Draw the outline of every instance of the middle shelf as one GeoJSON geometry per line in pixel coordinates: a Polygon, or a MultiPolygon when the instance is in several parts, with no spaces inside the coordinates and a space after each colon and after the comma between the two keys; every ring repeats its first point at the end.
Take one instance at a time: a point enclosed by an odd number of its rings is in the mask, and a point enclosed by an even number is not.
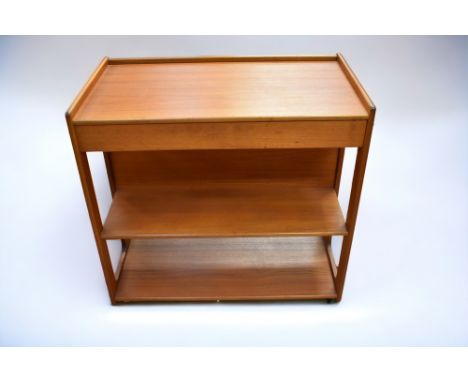
{"type": "Polygon", "coordinates": [[[135,187],[116,191],[102,233],[103,239],[123,239],[161,237],[217,237],[240,236],[300,236],[315,235],[319,236],[346,235],[347,231],[335,190],[330,187],[315,187],[307,182],[290,182],[275,181],[271,182],[188,182],[135,187]]]}

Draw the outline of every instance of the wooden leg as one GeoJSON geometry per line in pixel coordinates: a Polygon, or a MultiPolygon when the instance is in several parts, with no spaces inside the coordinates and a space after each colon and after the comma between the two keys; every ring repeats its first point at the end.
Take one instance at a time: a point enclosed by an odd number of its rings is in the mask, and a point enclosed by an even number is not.
{"type": "Polygon", "coordinates": [[[99,211],[95,192],[88,161],[87,154],[80,151],[76,157],[88,211],[92,225],[94,235],[101,263],[109,293],[112,302],[114,302],[114,297],[116,289],[116,282],[108,249],[107,244],[101,237],[102,223],[99,211]]]}
{"type": "Polygon", "coordinates": [[[343,241],[336,279],[337,301],[341,301],[345,280],[353,238],[361,193],[368,155],[370,139],[372,131],[373,122],[375,114],[375,109],[372,109],[370,118],[366,129],[366,133],[363,146],[358,149],[355,165],[354,174],[348,209],[346,222],[348,230],[348,235],[343,238],[343,241]]]}
{"type": "Polygon", "coordinates": [[[362,155],[362,149],[359,149],[357,155],[355,167],[354,178],[350,198],[347,217],[346,221],[348,230],[348,235],[343,238],[341,253],[337,273],[336,282],[338,301],[341,300],[350,253],[354,232],[355,225],[358,209],[360,194],[362,186],[362,178],[363,174],[361,174],[363,164],[365,167],[365,161],[362,155]],[[361,178],[361,183],[358,179],[359,175],[361,178]]]}

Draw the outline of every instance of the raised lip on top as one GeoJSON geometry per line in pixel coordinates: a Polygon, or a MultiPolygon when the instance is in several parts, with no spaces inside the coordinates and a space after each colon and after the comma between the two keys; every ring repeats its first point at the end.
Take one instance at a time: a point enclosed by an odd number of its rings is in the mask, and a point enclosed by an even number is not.
{"type": "Polygon", "coordinates": [[[332,120],[369,119],[371,114],[375,113],[376,107],[355,74],[351,69],[341,53],[334,55],[269,56],[209,56],[187,57],[168,57],[116,58],[104,57],[75,98],[68,109],[65,114],[68,122],[77,125],[130,124],[163,123],[217,122],[268,121],[312,120],[332,120]],[[128,120],[83,121],[74,121],[73,119],[76,113],[108,65],[137,64],[164,63],[191,63],[214,62],[268,62],[270,61],[274,62],[311,61],[337,61],[341,69],[345,75],[368,114],[367,118],[358,118],[350,116],[340,117],[324,117],[316,118],[295,116],[294,118],[289,117],[273,118],[239,118],[222,120],[218,119],[212,121],[186,120],[172,120],[168,121],[160,120],[128,120]]]}

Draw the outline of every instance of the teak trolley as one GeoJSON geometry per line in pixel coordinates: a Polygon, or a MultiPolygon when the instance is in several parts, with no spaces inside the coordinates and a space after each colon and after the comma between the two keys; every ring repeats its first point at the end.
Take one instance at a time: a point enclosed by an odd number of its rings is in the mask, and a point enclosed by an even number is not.
{"type": "Polygon", "coordinates": [[[266,300],[313,299],[341,300],[353,237],[374,119],[375,107],[342,56],[338,55],[323,57],[251,57],[104,59],[69,108],[66,117],[100,259],[112,303],[144,301],[266,300]],[[106,221],[102,224],[86,152],[103,152],[113,199],[106,221]],[[338,196],[344,152],[346,147],[357,147],[357,154],[346,221],[341,211],[338,196]],[[116,271],[112,267],[106,240],[119,239],[122,243],[122,256],[116,271]],[[332,235],[343,235],[339,264],[335,264],[330,245],[332,235]]]}

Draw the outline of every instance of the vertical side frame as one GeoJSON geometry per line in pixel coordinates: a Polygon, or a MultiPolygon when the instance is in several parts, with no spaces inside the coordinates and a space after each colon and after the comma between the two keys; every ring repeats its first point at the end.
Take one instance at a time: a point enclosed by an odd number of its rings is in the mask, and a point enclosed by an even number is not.
{"type": "MultiPolygon", "coordinates": [[[[358,148],[356,159],[346,221],[348,231],[348,235],[343,238],[340,258],[335,279],[335,286],[337,294],[337,302],[341,301],[353,238],[354,234],[363,182],[364,178],[367,161],[375,116],[376,108],[372,101],[351,69],[342,55],[338,52],[337,57],[337,61],[356,93],[362,103],[369,113],[369,117],[367,122],[363,145],[358,148]]],[[[337,184],[335,181],[335,188],[338,193],[339,185],[339,180],[337,184]]]]}
{"type": "MultiPolygon", "coordinates": [[[[111,193],[112,199],[116,191],[116,185],[114,172],[114,168],[112,162],[112,154],[109,152],[103,152],[104,161],[105,161],[106,170],[110,187],[111,193]]],[[[119,277],[125,261],[126,254],[130,244],[130,240],[122,239],[121,242],[121,255],[116,269],[114,273],[118,283],[119,277]]]]}
{"type": "Polygon", "coordinates": [[[345,148],[338,148],[337,166],[336,167],[334,184],[334,188],[337,195],[338,197],[341,181],[341,177],[345,152],[345,148]]]}
{"type": "Polygon", "coordinates": [[[339,263],[337,269],[337,273],[335,282],[337,294],[337,301],[341,300],[343,292],[346,275],[349,259],[354,233],[362,188],[367,161],[375,113],[375,108],[371,109],[369,120],[366,127],[366,131],[363,146],[359,148],[357,153],[353,178],[346,220],[348,231],[348,235],[343,238],[342,246],[339,263]]]}
{"type": "Polygon", "coordinates": [[[110,256],[106,241],[101,238],[102,222],[99,210],[93,182],[88,160],[87,153],[80,150],[73,123],[73,117],[77,110],[91,90],[94,84],[107,67],[109,58],[105,57],[86,83],[67,111],[65,115],[73,148],[83,191],[91,223],[96,244],[110,299],[113,305],[115,302],[115,294],[117,286],[117,282],[114,274],[110,256]]]}
{"type": "Polygon", "coordinates": [[[111,192],[111,195],[114,196],[116,189],[115,180],[112,162],[111,155],[111,153],[107,152],[103,152],[104,161],[105,161],[106,170],[108,177],[109,184],[111,192]]]}
{"type": "Polygon", "coordinates": [[[67,115],[67,121],[75,156],[85,199],[99,255],[101,263],[110,298],[113,304],[116,290],[116,282],[108,249],[107,244],[101,237],[102,226],[102,222],[98,207],[98,205],[88,160],[86,152],[81,152],[78,147],[76,140],[76,135],[72,123],[68,114],[67,115]]]}
{"type": "MultiPolygon", "coordinates": [[[[328,260],[331,272],[332,272],[333,280],[335,287],[335,291],[337,287],[336,283],[337,269],[338,270],[331,246],[332,242],[332,236],[324,236],[323,239],[325,246],[328,260]]],[[[345,148],[337,148],[337,155],[335,173],[334,182],[333,186],[337,195],[338,197],[341,180],[341,176],[343,165],[344,158],[345,148]]]]}

